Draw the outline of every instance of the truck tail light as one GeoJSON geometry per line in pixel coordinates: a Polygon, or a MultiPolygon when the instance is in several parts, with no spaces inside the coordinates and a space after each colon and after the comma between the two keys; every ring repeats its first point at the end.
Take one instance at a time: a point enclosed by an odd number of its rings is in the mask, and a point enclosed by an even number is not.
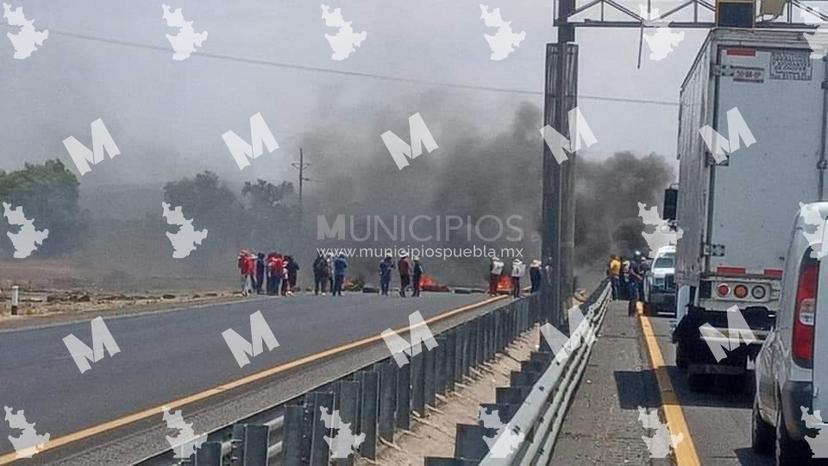
{"type": "Polygon", "coordinates": [[[808,257],[803,264],[800,271],[796,298],[792,338],[793,353],[794,359],[798,364],[804,367],[811,367],[813,359],[814,329],[816,314],[816,300],[818,285],[819,262],[809,257],[811,253],[807,253],[808,257]]]}
{"type": "Polygon", "coordinates": [[[730,294],[730,287],[726,284],[719,284],[717,287],[717,293],[720,297],[724,297],[730,294]]]}
{"type": "Polygon", "coordinates": [[[741,299],[745,298],[748,294],[748,288],[744,285],[736,285],[733,292],[735,297],[741,299]]]}

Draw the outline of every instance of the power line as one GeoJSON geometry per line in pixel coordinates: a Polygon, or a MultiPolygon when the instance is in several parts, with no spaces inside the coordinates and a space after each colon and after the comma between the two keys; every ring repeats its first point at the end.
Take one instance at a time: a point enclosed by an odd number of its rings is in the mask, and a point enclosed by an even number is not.
{"type": "MultiPolygon", "coordinates": [[[[196,51],[195,56],[266,66],[348,76],[439,87],[468,90],[537,96],[543,96],[543,92],[521,89],[481,85],[456,83],[403,77],[363,72],[342,70],[261,59],[206,52],[196,51]]],[[[50,33],[85,40],[159,51],[170,53],[170,48],[150,44],[93,36],[71,32],[49,29],[50,33]]],[[[580,99],[616,102],[669,106],[678,106],[677,102],[672,101],[588,95],[578,95],[580,99]]]]}

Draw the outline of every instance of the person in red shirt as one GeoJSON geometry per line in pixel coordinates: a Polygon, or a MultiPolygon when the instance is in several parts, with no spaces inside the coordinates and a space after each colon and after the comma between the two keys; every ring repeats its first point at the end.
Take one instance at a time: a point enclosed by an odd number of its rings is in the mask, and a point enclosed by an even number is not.
{"type": "Polygon", "coordinates": [[[268,264],[268,278],[269,282],[268,295],[278,295],[283,276],[284,266],[284,262],[281,255],[277,253],[273,253],[272,259],[268,264]]]}
{"type": "Polygon", "coordinates": [[[241,276],[242,296],[247,296],[253,290],[253,286],[256,267],[256,257],[247,250],[242,250],[238,257],[238,266],[241,276]]]}

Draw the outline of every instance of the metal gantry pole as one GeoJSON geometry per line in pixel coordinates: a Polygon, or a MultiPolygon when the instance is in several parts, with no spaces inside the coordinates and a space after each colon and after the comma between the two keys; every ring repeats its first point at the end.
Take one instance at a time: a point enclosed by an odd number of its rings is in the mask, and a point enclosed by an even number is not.
{"type": "MultiPolygon", "coordinates": [[[[567,161],[560,164],[556,161],[549,147],[544,142],[543,153],[543,183],[542,204],[543,220],[542,255],[545,277],[541,292],[544,314],[544,319],[559,327],[564,326],[565,312],[572,293],[572,276],[574,252],[574,214],[575,204],[573,186],[575,154],[571,153],[567,161]]],[[[558,43],[547,44],[544,110],[544,125],[549,125],[561,134],[569,138],[568,112],[577,106],[577,59],[578,53],[573,26],[565,23],[575,6],[575,0],[561,0],[559,6],[558,43]]]]}

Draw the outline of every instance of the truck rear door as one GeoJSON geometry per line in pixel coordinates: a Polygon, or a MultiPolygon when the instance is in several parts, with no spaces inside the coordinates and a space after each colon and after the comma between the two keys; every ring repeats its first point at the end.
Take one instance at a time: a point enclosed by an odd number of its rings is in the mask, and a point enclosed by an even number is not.
{"type": "Polygon", "coordinates": [[[790,230],[787,216],[779,212],[795,212],[799,203],[817,200],[819,173],[817,168],[820,152],[824,66],[819,60],[812,60],[808,49],[721,46],[718,51],[718,81],[714,128],[733,145],[736,139],[735,130],[729,128],[728,112],[737,108],[757,142],[747,147],[740,141],[740,148],[729,154],[727,163],[713,167],[707,243],[712,247],[707,270],[715,273],[720,267],[750,273],[781,274],[790,230]]]}

